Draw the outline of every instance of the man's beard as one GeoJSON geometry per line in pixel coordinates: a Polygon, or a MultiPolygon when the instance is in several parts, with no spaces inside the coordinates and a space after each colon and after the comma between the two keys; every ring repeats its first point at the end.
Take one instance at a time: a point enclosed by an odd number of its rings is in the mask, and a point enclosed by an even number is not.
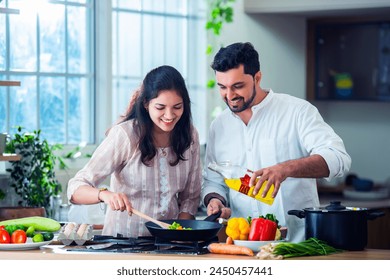
{"type": "MultiPolygon", "coordinates": [[[[225,99],[225,102],[231,111],[235,113],[239,113],[244,111],[249,108],[250,108],[251,105],[256,96],[256,92],[255,85],[253,87],[253,91],[252,95],[248,101],[244,102],[244,104],[240,107],[232,107],[230,106],[228,101],[226,97],[225,99]]],[[[240,97],[241,99],[243,98],[241,97],[240,97]]]]}

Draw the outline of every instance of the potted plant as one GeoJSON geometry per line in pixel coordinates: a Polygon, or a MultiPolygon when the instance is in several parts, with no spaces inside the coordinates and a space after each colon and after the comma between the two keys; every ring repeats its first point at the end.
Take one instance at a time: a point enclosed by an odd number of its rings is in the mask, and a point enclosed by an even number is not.
{"type": "Polygon", "coordinates": [[[5,170],[10,172],[9,182],[9,186],[13,188],[18,196],[19,195],[21,200],[18,202],[18,206],[31,207],[44,207],[46,211],[46,215],[50,217],[53,215],[51,207],[51,200],[61,192],[62,188],[55,175],[55,171],[56,161],[58,160],[61,166],[64,166],[62,159],[54,154],[54,150],[62,149],[62,144],[50,145],[46,139],[41,139],[40,130],[36,130],[31,133],[27,132],[22,132],[23,128],[19,126],[16,132],[7,143],[6,150],[9,153],[15,153],[21,156],[21,160],[11,162],[11,166],[5,170]]]}

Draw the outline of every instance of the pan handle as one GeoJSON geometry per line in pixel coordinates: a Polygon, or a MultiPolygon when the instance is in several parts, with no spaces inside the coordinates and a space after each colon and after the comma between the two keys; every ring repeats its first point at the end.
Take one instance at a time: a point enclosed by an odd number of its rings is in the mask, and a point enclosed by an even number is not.
{"type": "Polygon", "coordinates": [[[204,220],[205,221],[216,221],[217,218],[219,218],[222,212],[223,211],[220,211],[216,213],[206,217],[204,220]]]}
{"type": "Polygon", "coordinates": [[[301,210],[289,210],[287,213],[290,215],[294,215],[298,217],[299,218],[305,218],[306,214],[305,216],[305,211],[301,210]]]}

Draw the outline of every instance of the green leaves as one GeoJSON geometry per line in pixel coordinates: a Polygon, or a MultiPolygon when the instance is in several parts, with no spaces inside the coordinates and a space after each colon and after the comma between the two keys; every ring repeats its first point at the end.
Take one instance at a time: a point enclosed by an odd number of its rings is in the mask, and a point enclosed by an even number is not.
{"type": "Polygon", "coordinates": [[[61,185],[56,179],[54,170],[57,158],[52,151],[63,148],[61,145],[50,145],[46,139],[41,140],[41,131],[37,130],[32,133],[22,133],[22,127],[18,126],[17,132],[7,144],[7,148],[9,152],[21,155],[21,160],[12,162],[12,168],[6,170],[10,172],[10,185],[21,198],[18,205],[29,206],[45,207],[47,213],[50,206],[50,198],[60,193],[62,189],[61,185]]]}
{"type": "Polygon", "coordinates": [[[215,80],[212,79],[208,81],[207,84],[207,88],[211,89],[214,88],[216,83],[215,80]]]}
{"type": "MultiPolygon", "coordinates": [[[[229,23],[233,22],[233,14],[234,16],[232,5],[236,0],[209,0],[209,7],[210,13],[209,13],[205,28],[212,31],[214,35],[219,36],[223,27],[224,23],[229,23]]],[[[207,89],[213,89],[216,83],[215,80],[209,80],[207,83],[207,89]]],[[[211,55],[213,52],[213,48],[209,43],[206,49],[206,55],[211,55]]]]}
{"type": "Polygon", "coordinates": [[[232,3],[236,0],[215,0],[211,1],[210,6],[211,12],[210,12],[208,21],[206,23],[206,30],[212,30],[215,35],[220,35],[220,32],[224,22],[228,23],[233,22],[233,8],[231,7],[232,3]]]}

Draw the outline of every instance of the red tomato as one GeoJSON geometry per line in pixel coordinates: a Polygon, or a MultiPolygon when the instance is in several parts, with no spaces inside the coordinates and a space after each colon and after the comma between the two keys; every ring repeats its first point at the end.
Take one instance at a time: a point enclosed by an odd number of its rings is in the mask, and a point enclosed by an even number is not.
{"type": "Polygon", "coordinates": [[[4,225],[0,225],[0,230],[3,229],[5,229],[5,226],[4,225]]]}
{"type": "Polygon", "coordinates": [[[6,244],[4,243],[10,243],[11,241],[11,239],[9,233],[4,229],[0,229],[0,243],[6,244]]]}
{"type": "Polygon", "coordinates": [[[18,229],[13,232],[11,236],[11,243],[25,243],[27,239],[27,237],[26,232],[20,229],[18,229]]]}

